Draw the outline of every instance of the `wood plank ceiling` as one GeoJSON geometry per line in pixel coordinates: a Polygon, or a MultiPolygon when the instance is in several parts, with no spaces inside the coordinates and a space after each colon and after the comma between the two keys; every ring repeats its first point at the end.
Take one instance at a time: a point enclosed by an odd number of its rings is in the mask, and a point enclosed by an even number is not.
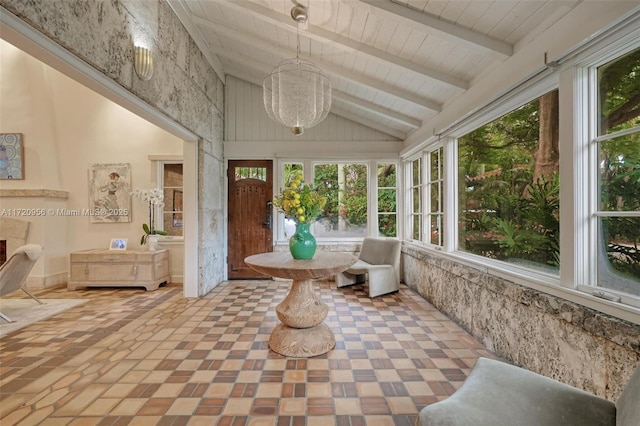
{"type": "MultiPolygon", "coordinates": [[[[330,76],[333,88],[332,113],[389,134],[403,140],[452,100],[462,95],[481,77],[510,57],[514,52],[575,7],[580,1],[536,0],[530,1],[498,0],[299,0],[299,4],[309,7],[309,21],[300,27],[300,56],[310,60],[330,76]]],[[[295,0],[168,0],[171,6],[223,81],[229,75],[261,86],[264,79],[281,60],[296,57],[296,24],[289,14],[295,0]]]]}

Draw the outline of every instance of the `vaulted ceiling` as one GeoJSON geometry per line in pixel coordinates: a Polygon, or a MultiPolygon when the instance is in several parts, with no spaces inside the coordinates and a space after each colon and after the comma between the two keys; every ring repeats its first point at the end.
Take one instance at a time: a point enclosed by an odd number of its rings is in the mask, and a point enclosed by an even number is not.
{"type": "MultiPolygon", "coordinates": [[[[503,0],[298,0],[309,9],[309,22],[300,26],[300,56],[313,62],[330,76],[333,88],[332,113],[386,133],[403,140],[452,100],[462,95],[483,76],[507,59],[516,51],[574,8],[580,1],[537,0],[527,1],[503,0]]],[[[295,0],[169,0],[169,3],[221,78],[229,75],[261,86],[264,79],[282,60],[296,57],[297,27],[290,14],[295,0]]]]}

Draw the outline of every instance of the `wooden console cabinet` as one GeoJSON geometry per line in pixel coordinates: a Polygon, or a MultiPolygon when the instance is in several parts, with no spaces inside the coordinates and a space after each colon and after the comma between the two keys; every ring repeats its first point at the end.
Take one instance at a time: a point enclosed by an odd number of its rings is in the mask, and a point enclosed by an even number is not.
{"type": "Polygon", "coordinates": [[[155,290],[163,283],[170,283],[169,262],[169,253],[167,249],[152,251],[128,250],[119,251],[100,249],[94,249],[70,253],[70,276],[67,289],[74,290],[79,287],[144,287],[148,290],[155,290]]]}

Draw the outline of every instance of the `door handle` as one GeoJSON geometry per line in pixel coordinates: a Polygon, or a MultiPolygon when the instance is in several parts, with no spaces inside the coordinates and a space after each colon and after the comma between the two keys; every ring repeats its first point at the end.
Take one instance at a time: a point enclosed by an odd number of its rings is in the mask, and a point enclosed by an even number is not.
{"type": "Polygon", "coordinates": [[[265,219],[263,223],[263,227],[267,229],[271,229],[272,227],[272,203],[273,202],[269,201],[266,204],[266,208],[265,219]]]}

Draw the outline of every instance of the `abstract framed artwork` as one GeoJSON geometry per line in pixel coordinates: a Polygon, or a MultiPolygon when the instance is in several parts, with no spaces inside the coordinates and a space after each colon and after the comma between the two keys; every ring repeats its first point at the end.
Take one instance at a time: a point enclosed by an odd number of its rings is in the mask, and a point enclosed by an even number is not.
{"type": "Polygon", "coordinates": [[[90,223],[112,223],[131,222],[131,178],[130,165],[127,163],[106,163],[104,164],[93,164],[90,170],[89,195],[90,223]]]}
{"type": "Polygon", "coordinates": [[[0,179],[7,180],[24,179],[24,156],[23,135],[20,133],[0,133],[0,179]]]}

